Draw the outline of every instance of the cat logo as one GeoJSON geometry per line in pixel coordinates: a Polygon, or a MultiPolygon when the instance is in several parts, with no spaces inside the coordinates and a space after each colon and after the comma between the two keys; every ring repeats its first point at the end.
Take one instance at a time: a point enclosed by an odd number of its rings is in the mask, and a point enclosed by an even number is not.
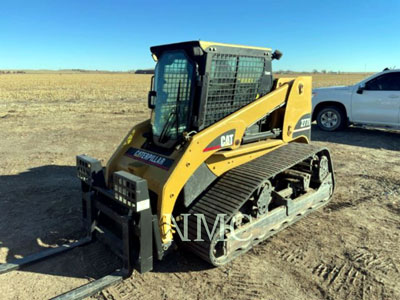
{"type": "Polygon", "coordinates": [[[221,136],[221,147],[223,147],[233,145],[233,140],[234,134],[228,134],[230,135],[225,135],[221,136]]]}
{"type": "Polygon", "coordinates": [[[232,146],[234,144],[235,134],[235,130],[233,129],[222,134],[214,139],[207,147],[203,149],[203,152],[205,152],[220,149],[220,148],[232,146]]]}

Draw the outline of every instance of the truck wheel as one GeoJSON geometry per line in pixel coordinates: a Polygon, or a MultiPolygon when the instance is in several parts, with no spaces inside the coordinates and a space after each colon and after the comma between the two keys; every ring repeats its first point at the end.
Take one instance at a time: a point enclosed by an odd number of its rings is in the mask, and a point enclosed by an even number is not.
{"type": "Polygon", "coordinates": [[[346,116],[342,109],[339,108],[334,106],[330,106],[322,109],[318,112],[317,117],[317,124],[319,128],[325,131],[333,131],[343,129],[346,125],[346,116]]]}

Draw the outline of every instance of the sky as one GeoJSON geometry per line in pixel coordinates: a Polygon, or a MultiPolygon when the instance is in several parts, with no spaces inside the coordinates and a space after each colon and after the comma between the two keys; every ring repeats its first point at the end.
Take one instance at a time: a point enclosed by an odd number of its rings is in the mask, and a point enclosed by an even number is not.
{"type": "Polygon", "coordinates": [[[150,46],[190,40],[200,40],[268,47],[283,52],[282,60],[273,62],[273,70],[309,71],[316,70],[351,72],[375,72],[387,67],[400,67],[400,0],[328,1],[290,1],[286,0],[274,1],[263,0],[229,1],[208,0],[198,1],[157,0],[147,1],[109,0],[45,0],[2,0],[0,4],[0,69],[81,69],[121,71],[154,67],[149,48],[150,46]]]}

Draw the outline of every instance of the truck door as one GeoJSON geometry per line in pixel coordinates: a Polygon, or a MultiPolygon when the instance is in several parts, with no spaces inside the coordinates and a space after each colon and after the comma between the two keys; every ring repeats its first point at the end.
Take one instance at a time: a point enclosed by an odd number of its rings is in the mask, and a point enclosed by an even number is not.
{"type": "Polygon", "coordinates": [[[360,123],[376,124],[396,126],[399,124],[400,98],[400,72],[391,72],[374,78],[365,83],[365,87],[360,87],[354,91],[352,98],[352,118],[353,122],[360,123]]]}

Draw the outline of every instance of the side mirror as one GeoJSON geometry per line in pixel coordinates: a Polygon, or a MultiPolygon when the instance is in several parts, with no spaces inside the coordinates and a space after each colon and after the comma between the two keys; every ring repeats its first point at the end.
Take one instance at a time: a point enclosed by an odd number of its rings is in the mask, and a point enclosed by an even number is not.
{"type": "Polygon", "coordinates": [[[155,108],[154,98],[155,98],[157,93],[155,92],[157,91],[149,91],[148,96],[148,108],[153,109],[155,108]]]}
{"type": "Polygon", "coordinates": [[[363,85],[358,86],[357,92],[358,94],[362,94],[365,88],[365,84],[361,84],[363,85]]]}
{"type": "Polygon", "coordinates": [[[155,108],[155,104],[153,99],[155,98],[157,93],[153,90],[154,82],[154,74],[151,78],[151,83],[150,90],[148,94],[148,108],[153,109],[155,108]]]}

